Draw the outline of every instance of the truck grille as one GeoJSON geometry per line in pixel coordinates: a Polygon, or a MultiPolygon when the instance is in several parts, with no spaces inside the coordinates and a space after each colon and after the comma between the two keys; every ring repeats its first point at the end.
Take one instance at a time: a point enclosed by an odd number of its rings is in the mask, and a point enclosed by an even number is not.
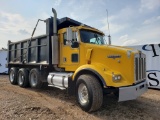
{"type": "Polygon", "coordinates": [[[138,82],[142,80],[146,79],[146,59],[145,54],[139,53],[141,54],[136,54],[135,59],[135,76],[136,82],[138,82]]]}

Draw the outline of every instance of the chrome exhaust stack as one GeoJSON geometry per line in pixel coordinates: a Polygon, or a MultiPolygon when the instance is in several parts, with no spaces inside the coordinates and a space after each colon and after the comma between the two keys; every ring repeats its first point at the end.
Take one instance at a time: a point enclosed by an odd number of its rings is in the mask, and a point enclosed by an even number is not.
{"type": "Polygon", "coordinates": [[[52,7],[52,11],[54,15],[53,22],[53,35],[57,35],[57,13],[55,9],[53,8],[52,7]]]}
{"type": "Polygon", "coordinates": [[[57,27],[57,13],[55,9],[53,8],[52,7],[52,11],[54,15],[53,22],[53,29],[52,44],[52,64],[56,66],[59,62],[59,54],[58,56],[59,52],[58,47],[58,42],[57,27]]]}

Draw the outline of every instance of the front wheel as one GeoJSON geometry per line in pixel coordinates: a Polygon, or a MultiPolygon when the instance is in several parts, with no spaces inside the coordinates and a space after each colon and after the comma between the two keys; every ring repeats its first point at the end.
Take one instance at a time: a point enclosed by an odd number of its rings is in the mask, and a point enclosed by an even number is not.
{"type": "Polygon", "coordinates": [[[94,76],[90,75],[81,75],[78,79],[76,85],[76,93],[77,101],[82,109],[87,112],[95,111],[99,109],[102,105],[103,101],[103,93],[102,88],[98,80],[94,76]]]}

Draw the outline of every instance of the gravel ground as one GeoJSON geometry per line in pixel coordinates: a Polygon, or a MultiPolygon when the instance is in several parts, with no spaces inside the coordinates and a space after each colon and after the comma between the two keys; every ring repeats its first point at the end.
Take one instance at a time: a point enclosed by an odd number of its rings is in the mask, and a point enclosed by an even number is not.
{"type": "Polygon", "coordinates": [[[78,120],[96,120],[100,119],[109,120],[126,120],[130,119],[137,120],[159,120],[160,118],[160,90],[149,89],[148,92],[143,95],[137,99],[132,101],[122,102],[118,103],[114,95],[106,95],[104,98],[104,102],[102,108],[96,112],[88,113],[85,112],[80,109],[75,100],[75,98],[67,95],[66,91],[62,91],[56,88],[50,88],[50,87],[39,90],[37,90],[29,88],[25,89],[15,85],[11,85],[9,82],[8,77],[7,75],[0,75],[0,120],[56,120],[73,120],[71,119],[78,120]]]}

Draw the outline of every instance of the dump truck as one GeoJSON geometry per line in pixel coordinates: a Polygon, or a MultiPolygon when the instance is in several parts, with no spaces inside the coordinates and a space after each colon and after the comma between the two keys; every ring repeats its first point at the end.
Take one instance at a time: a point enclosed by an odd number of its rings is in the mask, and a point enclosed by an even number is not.
{"type": "Polygon", "coordinates": [[[67,90],[68,94],[76,96],[77,101],[82,110],[89,112],[98,110],[102,106],[103,100],[103,96],[110,93],[114,94],[118,97],[118,101],[124,101],[133,100],[142,94],[147,91],[146,74],[146,59],[145,54],[137,50],[128,48],[111,45],[106,43],[104,39],[105,34],[99,30],[95,28],[82,23],[67,17],[62,18],[58,20],[56,10],[52,7],[53,16],[45,20],[44,21],[46,25],[46,34],[28,39],[23,40],[16,42],[11,42],[11,40],[8,41],[8,61],[7,66],[9,70],[9,77],[10,83],[14,85],[18,84],[19,86],[24,88],[26,87],[39,88],[39,89],[46,85],[59,88],[63,90],[67,90]]]}

